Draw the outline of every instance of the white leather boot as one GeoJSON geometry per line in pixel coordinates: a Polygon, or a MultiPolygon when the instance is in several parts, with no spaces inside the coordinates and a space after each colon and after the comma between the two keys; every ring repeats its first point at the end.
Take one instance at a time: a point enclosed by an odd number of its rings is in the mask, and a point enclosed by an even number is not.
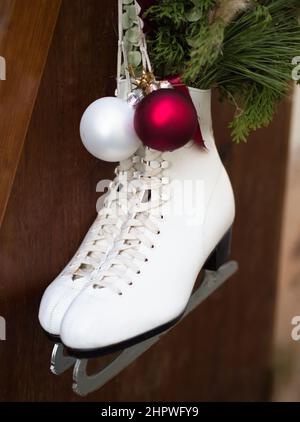
{"type": "Polygon", "coordinates": [[[105,198],[103,206],[98,213],[97,217],[87,233],[75,255],[54,281],[47,288],[42,298],[39,311],[39,320],[41,325],[45,331],[53,336],[59,336],[60,332],[60,327],[63,316],[71,303],[78,294],[89,281],[91,275],[99,270],[103,264],[109,252],[112,248],[115,240],[120,233],[122,226],[127,219],[127,191],[125,197],[121,197],[120,186],[125,185],[132,179],[136,171],[135,166],[141,159],[138,155],[134,155],[129,159],[121,162],[115,171],[116,175],[114,181],[110,184],[109,191],[105,198]]]}
{"type": "MultiPolygon", "coordinates": [[[[138,177],[137,172],[143,152],[143,146],[133,156],[128,159],[121,162],[115,170],[116,177],[111,183],[102,208],[99,212],[95,221],[88,231],[75,255],[54,281],[48,287],[44,293],[40,304],[39,315],[39,321],[44,330],[53,337],[59,337],[60,333],[60,328],[63,317],[68,308],[74,299],[87,284],[90,280],[91,275],[99,270],[105,261],[108,254],[112,248],[116,239],[120,234],[122,225],[127,221],[128,215],[128,195],[130,195],[127,189],[128,184],[134,177],[138,177]],[[120,190],[120,186],[123,186],[124,192],[120,190]]],[[[119,84],[120,91],[118,97],[126,99],[128,94],[128,88],[125,80],[121,80],[119,84]]]]}
{"type": "Polygon", "coordinates": [[[190,88],[190,92],[198,113],[202,133],[207,149],[201,148],[192,141],[184,147],[172,152],[162,152],[146,149],[145,153],[143,174],[134,182],[140,199],[133,204],[132,215],[123,229],[121,236],[101,270],[93,275],[91,281],[74,301],[68,310],[62,322],[61,334],[63,343],[70,348],[79,351],[89,351],[108,352],[137,342],[165,329],[178,320],[184,311],[194,286],[198,274],[219,243],[223,247],[227,240],[225,236],[233,223],[235,210],[233,193],[230,181],[218,154],[214,140],[211,121],[211,92],[198,90],[190,88]]]}

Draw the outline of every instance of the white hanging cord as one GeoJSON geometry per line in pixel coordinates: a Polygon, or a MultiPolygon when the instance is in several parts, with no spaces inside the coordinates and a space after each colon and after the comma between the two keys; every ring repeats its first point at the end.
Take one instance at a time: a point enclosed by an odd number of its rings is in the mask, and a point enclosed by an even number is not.
{"type": "Polygon", "coordinates": [[[120,79],[121,75],[122,57],[122,52],[121,45],[123,36],[122,19],[122,0],[118,0],[118,46],[117,65],[117,91],[119,94],[120,90],[120,79]]]}
{"type": "Polygon", "coordinates": [[[142,58],[142,62],[143,66],[144,69],[150,71],[148,72],[152,72],[152,68],[148,53],[147,48],[146,38],[142,27],[142,20],[139,16],[141,9],[137,1],[138,0],[134,0],[134,3],[136,11],[138,25],[139,33],[139,46],[142,58]]]}
{"type": "MultiPolygon", "coordinates": [[[[122,57],[124,62],[124,71],[127,84],[127,93],[131,92],[131,79],[129,71],[129,66],[127,52],[124,43],[123,16],[123,0],[118,0],[118,45],[117,68],[117,92],[120,93],[120,88],[122,69],[122,57]]],[[[134,0],[134,4],[136,11],[138,27],[139,35],[139,49],[141,54],[142,60],[143,69],[147,71],[152,72],[152,67],[148,53],[147,48],[146,38],[142,26],[142,20],[139,16],[141,9],[137,1],[134,0]]]]}
{"type": "Polygon", "coordinates": [[[127,84],[127,93],[130,93],[131,91],[131,79],[130,74],[128,69],[129,69],[127,53],[124,44],[123,40],[122,42],[122,46],[121,44],[122,50],[124,61],[124,66],[125,76],[127,84]]]}
{"type": "Polygon", "coordinates": [[[122,63],[122,56],[124,60],[124,62],[125,76],[127,84],[127,92],[129,93],[131,90],[131,83],[130,76],[128,68],[128,62],[127,53],[124,45],[123,36],[124,35],[123,30],[123,4],[122,0],[118,0],[118,45],[117,68],[117,89],[118,95],[120,92],[121,75],[122,63]]]}

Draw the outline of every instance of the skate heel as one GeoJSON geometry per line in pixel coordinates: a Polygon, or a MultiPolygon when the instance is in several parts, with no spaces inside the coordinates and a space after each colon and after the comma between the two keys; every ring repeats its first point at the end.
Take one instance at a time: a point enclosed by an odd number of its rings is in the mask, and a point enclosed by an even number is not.
{"type": "Polygon", "coordinates": [[[230,254],[231,248],[232,226],[226,233],[220,241],[216,247],[210,255],[205,263],[203,268],[207,270],[216,271],[226,262],[230,254]]]}

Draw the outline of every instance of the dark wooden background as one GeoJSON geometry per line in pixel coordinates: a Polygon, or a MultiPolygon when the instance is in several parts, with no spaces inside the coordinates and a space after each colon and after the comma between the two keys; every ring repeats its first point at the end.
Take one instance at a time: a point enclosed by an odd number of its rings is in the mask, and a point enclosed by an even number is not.
{"type": "MultiPolygon", "coordinates": [[[[8,168],[16,167],[16,175],[0,192],[0,200],[4,217],[0,232],[0,314],[7,319],[7,340],[0,342],[0,400],[16,401],[193,400],[251,401],[268,399],[272,383],[271,351],[283,201],[288,142],[290,107],[288,101],[280,107],[273,125],[252,135],[247,144],[233,145],[226,126],[232,111],[215,100],[213,109],[215,130],[219,147],[232,180],[236,197],[237,213],[233,239],[233,257],[239,261],[240,271],[226,285],[149,351],[101,390],[82,400],[71,391],[71,371],[57,378],[49,372],[49,365],[52,346],[40,329],[37,318],[39,302],[44,290],[73,254],[95,215],[96,185],[99,180],[113,177],[113,166],[95,159],[85,151],[80,141],[78,128],[81,114],[90,102],[102,96],[113,94],[115,86],[117,1],[105,0],[47,0],[12,0],[12,11],[9,18],[13,24],[1,30],[9,32],[20,25],[24,38],[30,37],[27,50],[18,49],[13,41],[0,43],[12,58],[7,81],[0,81],[1,105],[14,104],[17,110],[23,99],[22,91],[2,89],[2,84],[14,83],[12,70],[23,54],[31,54],[31,61],[38,69],[33,77],[27,77],[29,70],[24,68],[23,83],[32,100],[22,105],[26,119],[16,119],[12,110],[0,116],[0,129],[5,124],[6,132],[1,132],[0,162],[14,143],[18,145],[13,160],[4,159],[8,168]],[[35,42],[40,30],[44,38],[43,44],[35,42]],[[31,115],[30,103],[35,106],[31,115]]],[[[3,181],[3,168],[1,163],[0,176],[3,181]]]]}

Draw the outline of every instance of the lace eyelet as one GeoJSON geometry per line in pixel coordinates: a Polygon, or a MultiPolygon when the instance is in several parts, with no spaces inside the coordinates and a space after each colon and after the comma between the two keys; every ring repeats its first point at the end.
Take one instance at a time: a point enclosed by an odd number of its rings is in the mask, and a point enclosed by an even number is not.
{"type": "Polygon", "coordinates": [[[137,274],[141,274],[141,271],[139,270],[135,273],[137,274]]]}
{"type": "Polygon", "coordinates": [[[151,249],[155,248],[154,247],[153,243],[151,246],[151,249]]]}
{"type": "Polygon", "coordinates": [[[124,294],[121,292],[119,292],[118,295],[121,296],[124,294]]]}
{"type": "Polygon", "coordinates": [[[161,215],[161,219],[164,219],[164,217],[165,216],[161,215]]]}
{"type": "Polygon", "coordinates": [[[144,262],[148,262],[148,258],[145,258],[144,262]]]}
{"type": "Polygon", "coordinates": [[[133,282],[129,282],[128,285],[131,286],[133,285],[133,282]]]}
{"type": "Polygon", "coordinates": [[[159,229],[156,234],[159,235],[161,233],[159,229]]]}

